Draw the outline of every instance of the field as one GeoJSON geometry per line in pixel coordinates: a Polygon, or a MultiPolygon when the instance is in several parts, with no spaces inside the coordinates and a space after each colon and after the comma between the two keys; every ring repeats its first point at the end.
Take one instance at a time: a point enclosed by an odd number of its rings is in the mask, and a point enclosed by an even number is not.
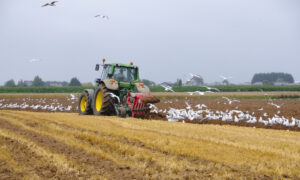
{"type": "Polygon", "coordinates": [[[2,110],[0,114],[0,179],[88,179],[211,179],[236,179],[240,178],[253,179],[279,179],[286,178],[295,179],[300,178],[300,132],[284,131],[231,126],[185,124],[162,121],[144,120],[128,118],[89,116],[82,116],[72,113],[49,113],[2,110]]]}
{"type": "Polygon", "coordinates": [[[300,118],[300,109],[299,92],[222,92],[220,93],[208,93],[203,96],[184,93],[152,93],[160,98],[161,102],[152,107],[150,119],[140,119],[97,116],[80,116],[76,111],[79,94],[60,93],[40,94],[0,94],[0,179],[241,179],[300,179],[300,127],[297,123],[300,118]],[[264,124],[267,120],[276,122],[281,119],[285,121],[281,124],[264,124]],[[259,117],[263,117],[263,121],[247,122],[259,117]],[[176,119],[176,115],[183,118],[176,119]]]}

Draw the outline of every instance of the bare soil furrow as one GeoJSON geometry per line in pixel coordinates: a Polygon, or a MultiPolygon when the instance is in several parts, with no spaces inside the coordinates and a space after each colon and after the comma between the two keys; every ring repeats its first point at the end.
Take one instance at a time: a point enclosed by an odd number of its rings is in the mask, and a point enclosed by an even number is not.
{"type": "Polygon", "coordinates": [[[9,166],[4,160],[0,159],[0,179],[11,180],[21,180],[23,176],[23,174],[21,173],[17,173],[10,167],[9,166]]]}

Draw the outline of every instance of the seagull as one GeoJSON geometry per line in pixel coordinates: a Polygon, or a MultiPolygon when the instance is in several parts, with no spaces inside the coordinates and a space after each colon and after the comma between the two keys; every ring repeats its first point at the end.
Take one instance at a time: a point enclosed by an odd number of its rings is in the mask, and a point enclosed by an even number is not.
{"type": "Polygon", "coordinates": [[[59,1],[52,1],[51,3],[47,3],[41,6],[41,7],[52,6],[56,6],[56,3],[59,1]]]}
{"type": "Polygon", "coordinates": [[[214,90],[220,92],[220,90],[219,89],[206,86],[200,86],[203,87],[209,90],[214,90]]]}
{"type": "Polygon", "coordinates": [[[234,102],[241,102],[238,100],[232,100],[227,97],[221,97],[227,100],[229,104],[232,104],[234,102]]]}
{"type": "Polygon", "coordinates": [[[100,18],[109,20],[109,17],[106,15],[101,15],[99,14],[93,17],[98,18],[99,17],[100,18]]]}
{"type": "Polygon", "coordinates": [[[111,97],[116,98],[117,98],[117,99],[120,104],[120,98],[113,93],[111,92],[105,94],[109,94],[111,97]]]}
{"type": "Polygon", "coordinates": [[[205,92],[197,91],[193,92],[187,92],[191,95],[195,94],[193,93],[198,93],[200,95],[205,95],[205,92]]]}
{"type": "Polygon", "coordinates": [[[176,92],[171,88],[173,87],[161,85],[163,88],[164,86],[165,91],[167,91],[176,92]]]}
{"type": "Polygon", "coordinates": [[[267,103],[270,105],[275,106],[278,110],[284,103],[280,105],[278,105],[272,102],[273,103],[267,103]]]}
{"type": "Polygon", "coordinates": [[[71,98],[70,100],[75,100],[75,95],[74,94],[70,94],[71,98]]]}
{"type": "Polygon", "coordinates": [[[259,111],[263,111],[263,107],[262,106],[259,110],[258,108],[259,111]]]}
{"type": "Polygon", "coordinates": [[[227,80],[233,78],[231,77],[227,77],[220,75],[222,76],[218,76],[224,80],[227,80]]]}
{"type": "Polygon", "coordinates": [[[42,61],[39,59],[32,59],[28,61],[31,63],[38,62],[42,61]]]}

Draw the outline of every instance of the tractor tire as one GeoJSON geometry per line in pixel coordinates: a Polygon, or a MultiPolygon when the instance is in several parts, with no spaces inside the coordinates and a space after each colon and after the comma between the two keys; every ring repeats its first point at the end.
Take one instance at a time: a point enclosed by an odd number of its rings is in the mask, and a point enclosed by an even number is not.
{"type": "Polygon", "coordinates": [[[114,115],[116,114],[115,109],[114,103],[115,101],[111,95],[109,94],[110,92],[105,85],[102,84],[101,83],[95,91],[93,99],[93,109],[94,115],[108,115],[106,116],[114,115]]]}
{"type": "Polygon", "coordinates": [[[82,115],[88,115],[93,113],[93,112],[90,100],[89,101],[89,96],[88,92],[84,91],[81,95],[79,99],[78,108],[79,114],[82,115]]]}

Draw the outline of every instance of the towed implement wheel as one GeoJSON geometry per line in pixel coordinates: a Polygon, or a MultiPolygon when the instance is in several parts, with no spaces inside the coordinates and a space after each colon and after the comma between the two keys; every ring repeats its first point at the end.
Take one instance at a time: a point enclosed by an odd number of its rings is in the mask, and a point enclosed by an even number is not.
{"type": "Polygon", "coordinates": [[[101,84],[95,91],[93,99],[93,111],[95,115],[114,115],[115,113],[114,100],[109,93],[109,91],[105,86],[101,84]]]}
{"type": "Polygon", "coordinates": [[[80,97],[79,99],[78,108],[79,114],[84,115],[92,114],[92,110],[90,101],[89,100],[89,94],[87,92],[83,92],[80,97]]]}

